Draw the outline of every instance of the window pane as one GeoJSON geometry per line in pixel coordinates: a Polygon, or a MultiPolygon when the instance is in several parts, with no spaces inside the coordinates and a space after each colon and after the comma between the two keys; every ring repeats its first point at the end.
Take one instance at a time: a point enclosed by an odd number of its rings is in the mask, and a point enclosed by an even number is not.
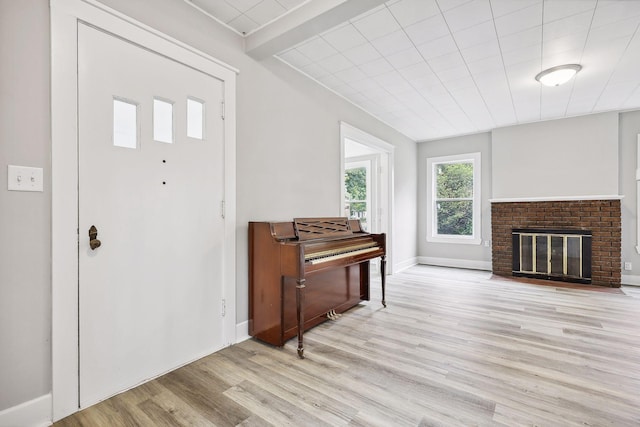
{"type": "Polygon", "coordinates": [[[203,140],[204,108],[204,103],[193,99],[187,99],[187,136],[193,138],[203,140]]]}
{"type": "Polygon", "coordinates": [[[359,219],[364,230],[367,231],[367,175],[366,177],[367,171],[366,167],[358,167],[345,170],[345,195],[349,218],[354,219],[359,219]]]}
{"type": "Polygon", "coordinates": [[[473,197],[473,163],[468,162],[464,163],[443,163],[435,165],[436,185],[436,197],[439,199],[446,198],[468,198],[473,197]]]}
{"type": "Polygon", "coordinates": [[[465,200],[463,201],[436,201],[437,234],[442,235],[473,236],[473,200],[465,200]]]}
{"type": "Polygon", "coordinates": [[[115,99],[113,101],[113,142],[114,146],[136,149],[137,145],[137,104],[115,99]]]}
{"type": "Polygon", "coordinates": [[[153,116],[153,137],[155,141],[169,143],[173,143],[173,104],[159,99],[154,99],[153,116]]]}

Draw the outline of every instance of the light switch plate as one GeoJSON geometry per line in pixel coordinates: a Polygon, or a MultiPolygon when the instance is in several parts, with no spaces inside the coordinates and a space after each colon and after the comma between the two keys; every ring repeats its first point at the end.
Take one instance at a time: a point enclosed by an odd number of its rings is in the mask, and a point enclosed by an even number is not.
{"type": "Polygon", "coordinates": [[[43,192],[43,169],[41,168],[28,167],[22,166],[8,165],[8,190],[13,191],[18,191],[43,192]]]}

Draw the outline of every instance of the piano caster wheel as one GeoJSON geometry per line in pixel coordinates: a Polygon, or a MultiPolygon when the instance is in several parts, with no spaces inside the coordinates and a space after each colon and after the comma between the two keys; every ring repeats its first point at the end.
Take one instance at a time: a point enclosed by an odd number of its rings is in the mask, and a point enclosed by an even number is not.
{"type": "Polygon", "coordinates": [[[387,306],[386,301],[382,301],[382,304],[385,309],[387,306]]]}
{"type": "Polygon", "coordinates": [[[300,359],[304,359],[305,358],[303,353],[304,351],[304,349],[302,348],[298,348],[297,350],[298,356],[300,359]]]}

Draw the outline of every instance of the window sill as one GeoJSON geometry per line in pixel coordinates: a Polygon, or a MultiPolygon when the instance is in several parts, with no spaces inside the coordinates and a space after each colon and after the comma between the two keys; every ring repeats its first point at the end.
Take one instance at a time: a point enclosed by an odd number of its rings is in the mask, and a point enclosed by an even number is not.
{"type": "Polygon", "coordinates": [[[478,245],[482,244],[482,239],[474,237],[454,237],[432,236],[427,236],[426,240],[430,243],[440,243],[455,244],[478,245]]]}

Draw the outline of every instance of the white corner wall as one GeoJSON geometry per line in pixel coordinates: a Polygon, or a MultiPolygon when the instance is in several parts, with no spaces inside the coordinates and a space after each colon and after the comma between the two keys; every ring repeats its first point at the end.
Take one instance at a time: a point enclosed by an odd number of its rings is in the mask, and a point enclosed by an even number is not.
{"type": "Polygon", "coordinates": [[[51,391],[51,285],[50,274],[51,244],[50,125],[49,102],[50,49],[49,42],[49,8],[47,0],[2,1],[0,3],[0,426],[24,412],[7,410],[33,400],[39,401],[51,391]],[[8,164],[44,168],[44,192],[23,192],[7,191],[7,168],[8,164]]]}
{"type": "Polygon", "coordinates": [[[495,129],[492,134],[493,198],[552,197],[618,195],[618,112],[600,114],[514,126],[495,129]]]}

